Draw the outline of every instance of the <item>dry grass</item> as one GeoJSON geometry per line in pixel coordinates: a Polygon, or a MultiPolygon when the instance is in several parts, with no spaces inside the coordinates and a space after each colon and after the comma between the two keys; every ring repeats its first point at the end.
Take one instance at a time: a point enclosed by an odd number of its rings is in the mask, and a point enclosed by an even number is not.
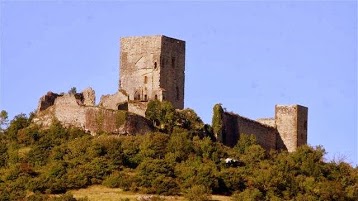
{"type": "MultiPolygon", "coordinates": [[[[86,197],[91,201],[117,201],[124,200],[128,198],[131,201],[137,201],[138,196],[144,196],[144,194],[140,194],[127,191],[123,191],[122,189],[116,188],[109,188],[102,186],[98,185],[94,185],[96,186],[92,186],[85,189],[74,190],[70,191],[74,196],[76,198],[82,198],[86,197]]],[[[168,201],[185,201],[184,197],[178,196],[160,196],[163,198],[168,201]]],[[[222,196],[214,195],[213,194],[212,199],[218,201],[230,201],[230,197],[226,196],[222,196]]]]}

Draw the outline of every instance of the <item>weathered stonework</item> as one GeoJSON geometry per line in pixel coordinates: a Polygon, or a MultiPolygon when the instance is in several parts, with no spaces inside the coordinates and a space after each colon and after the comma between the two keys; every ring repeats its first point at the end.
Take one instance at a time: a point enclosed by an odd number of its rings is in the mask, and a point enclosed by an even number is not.
{"type": "Polygon", "coordinates": [[[103,95],[100,100],[99,106],[105,108],[114,110],[118,110],[120,106],[121,105],[128,102],[128,97],[127,95],[120,91],[118,91],[118,92],[112,95],[103,95]]]}
{"type": "Polygon", "coordinates": [[[40,100],[39,108],[45,108],[47,109],[38,110],[36,117],[34,120],[35,123],[44,125],[46,127],[50,125],[53,119],[57,119],[63,125],[66,127],[74,126],[88,131],[93,135],[103,131],[108,133],[125,135],[138,134],[143,134],[147,132],[153,131],[153,129],[150,121],[143,117],[135,114],[132,114],[126,111],[116,109],[116,110],[100,107],[95,107],[94,104],[95,98],[93,89],[86,89],[83,93],[73,94],[53,95],[56,93],[48,93],[43,97],[40,100]],[[55,96],[54,100],[51,99],[55,96]]]}
{"type": "Polygon", "coordinates": [[[290,152],[296,151],[297,147],[302,145],[307,144],[307,120],[308,110],[306,107],[298,105],[276,105],[275,110],[275,118],[266,118],[258,119],[257,121],[249,119],[233,113],[224,112],[222,117],[223,123],[223,131],[222,142],[229,146],[234,146],[239,138],[241,134],[250,134],[254,135],[261,146],[267,150],[287,150],[290,152]]]}
{"type": "Polygon", "coordinates": [[[156,36],[130,37],[121,38],[120,67],[120,75],[119,88],[125,91],[129,96],[130,101],[146,102],[157,99],[161,101],[163,100],[167,100],[171,102],[176,109],[183,109],[184,105],[184,89],[185,53],[185,42],[180,40],[160,35],[156,36]]]}
{"type": "Polygon", "coordinates": [[[308,112],[308,108],[303,106],[297,105],[289,105],[291,106],[283,105],[276,105],[275,110],[275,120],[277,129],[286,149],[291,152],[296,150],[298,146],[302,145],[307,144],[307,126],[308,112]]]}
{"type": "Polygon", "coordinates": [[[88,88],[87,88],[82,92],[83,96],[84,99],[83,104],[87,106],[95,106],[96,99],[95,95],[95,91],[90,87],[88,88]]]}
{"type": "Polygon", "coordinates": [[[262,124],[273,127],[276,127],[275,123],[275,119],[273,118],[259,118],[261,119],[256,119],[256,121],[262,124]]]}
{"type": "Polygon", "coordinates": [[[54,104],[54,102],[59,95],[50,91],[45,95],[40,98],[38,106],[37,111],[41,111],[46,110],[46,109],[54,104]]]}

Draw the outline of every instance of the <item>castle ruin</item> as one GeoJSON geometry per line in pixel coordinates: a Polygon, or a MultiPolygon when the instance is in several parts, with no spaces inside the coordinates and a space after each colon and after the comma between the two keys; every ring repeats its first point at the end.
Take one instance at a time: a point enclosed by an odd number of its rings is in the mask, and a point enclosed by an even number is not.
{"type": "Polygon", "coordinates": [[[292,153],[299,146],[307,144],[307,128],[308,108],[300,105],[275,105],[275,118],[262,118],[255,121],[231,112],[223,112],[222,118],[223,126],[223,133],[219,141],[230,146],[234,146],[237,142],[241,134],[250,134],[254,135],[261,146],[267,150],[273,149],[276,150],[287,150],[292,153]]]}
{"type": "MultiPolygon", "coordinates": [[[[66,126],[75,126],[87,130],[93,134],[100,131],[118,134],[132,134],[149,132],[153,130],[148,120],[144,118],[148,102],[152,100],[170,101],[176,109],[184,109],[185,56],[185,41],[172,38],[161,35],[156,36],[128,37],[121,38],[119,86],[118,91],[114,94],[102,96],[98,105],[95,105],[95,92],[90,88],[85,90],[81,93],[71,94],[57,94],[49,92],[40,99],[36,121],[40,123],[47,122],[53,116],[66,126]]],[[[222,116],[223,128],[223,135],[217,140],[229,146],[234,146],[242,133],[255,135],[258,141],[266,150],[275,149],[283,149],[293,152],[297,147],[307,143],[307,120],[308,108],[298,105],[275,105],[275,118],[252,120],[233,113],[224,112],[222,116]]]]}

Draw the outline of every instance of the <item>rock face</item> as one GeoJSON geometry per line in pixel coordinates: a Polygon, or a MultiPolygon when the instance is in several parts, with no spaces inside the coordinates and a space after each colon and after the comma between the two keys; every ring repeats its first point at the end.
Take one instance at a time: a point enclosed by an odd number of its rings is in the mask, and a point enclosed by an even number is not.
{"type": "Polygon", "coordinates": [[[34,118],[34,122],[38,124],[42,124],[45,126],[49,126],[54,118],[58,120],[66,127],[74,126],[88,131],[93,135],[94,135],[100,132],[105,132],[113,134],[122,134],[126,135],[143,134],[147,132],[154,131],[150,121],[143,117],[123,110],[114,110],[110,108],[96,107],[95,104],[95,93],[90,87],[81,93],[73,94],[66,94],[60,95],[50,92],[41,98],[39,104],[36,118],[34,118]]]}

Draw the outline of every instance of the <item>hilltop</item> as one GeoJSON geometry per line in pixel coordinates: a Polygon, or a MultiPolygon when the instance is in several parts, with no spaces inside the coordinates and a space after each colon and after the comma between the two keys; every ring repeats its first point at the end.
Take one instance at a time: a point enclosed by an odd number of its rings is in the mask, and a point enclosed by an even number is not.
{"type": "MultiPolygon", "coordinates": [[[[68,192],[72,189],[80,189],[99,184],[112,188],[120,188],[127,191],[145,194],[168,195],[181,195],[190,200],[209,200],[212,194],[227,195],[233,200],[358,200],[358,169],[342,161],[324,162],[325,151],[323,147],[300,146],[295,152],[279,151],[267,151],[256,142],[255,136],[242,134],[237,144],[232,147],[226,146],[212,138],[213,130],[210,125],[205,125],[192,109],[177,111],[169,102],[154,102],[149,103],[146,116],[156,129],[143,135],[132,135],[126,136],[107,133],[103,132],[93,136],[75,127],[63,127],[58,121],[45,128],[33,123],[33,115],[27,116],[22,114],[15,117],[0,135],[0,200],[75,200],[68,192]],[[52,195],[63,195],[57,198],[52,195]]],[[[152,200],[162,198],[154,196],[152,200]]]]}

